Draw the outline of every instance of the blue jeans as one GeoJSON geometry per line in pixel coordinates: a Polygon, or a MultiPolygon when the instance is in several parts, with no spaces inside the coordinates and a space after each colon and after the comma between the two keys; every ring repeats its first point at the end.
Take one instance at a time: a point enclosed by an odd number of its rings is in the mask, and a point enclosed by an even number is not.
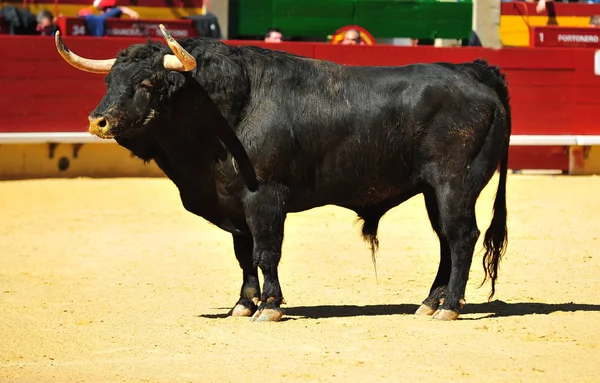
{"type": "Polygon", "coordinates": [[[86,22],[86,27],[88,35],[97,37],[101,37],[105,35],[105,20],[108,18],[121,18],[122,12],[119,8],[115,7],[109,9],[100,15],[88,15],[84,17],[86,22]]]}

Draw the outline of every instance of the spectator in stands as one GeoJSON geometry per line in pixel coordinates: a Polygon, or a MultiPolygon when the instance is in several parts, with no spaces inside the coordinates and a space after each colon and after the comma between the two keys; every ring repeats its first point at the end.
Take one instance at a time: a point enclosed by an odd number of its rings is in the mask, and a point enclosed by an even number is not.
{"type": "Polygon", "coordinates": [[[44,9],[38,12],[36,19],[37,25],[36,29],[39,34],[43,36],[54,36],[59,27],[55,23],[55,19],[53,15],[50,11],[44,9]]]}
{"type": "Polygon", "coordinates": [[[589,26],[592,27],[600,27],[600,15],[595,15],[590,17],[589,26]]]}
{"type": "Polygon", "coordinates": [[[351,28],[353,29],[349,29],[345,32],[343,37],[340,43],[342,45],[364,45],[364,43],[361,39],[360,33],[357,29],[351,28]]]}
{"type": "Polygon", "coordinates": [[[106,18],[110,17],[114,17],[119,18],[123,14],[124,14],[135,20],[139,19],[139,16],[137,12],[127,7],[123,6],[117,6],[117,0],[94,0],[93,7],[99,11],[101,16],[103,16],[106,18]]]}
{"type": "Polygon", "coordinates": [[[101,14],[107,17],[121,17],[122,14],[128,15],[131,19],[138,20],[139,16],[137,12],[127,7],[123,6],[116,6],[116,0],[94,0],[93,6],[100,10],[101,14]]]}
{"type": "MultiPolygon", "coordinates": [[[[541,13],[545,12],[548,6],[547,3],[559,2],[572,3],[578,3],[576,2],[587,3],[592,4],[600,2],[600,0],[546,0],[538,0],[538,5],[537,3],[536,9],[537,13],[541,13]]],[[[530,2],[534,2],[537,0],[526,0],[524,1],[530,2]]]]}
{"type": "Polygon", "coordinates": [[[468,46],[476,46],[481,47],[482,45],[481,41],[477,33],[473,30],[472,29],[468,42],[468,46]]]}
{"type": "Polygon", "coordinates": [[[282,32],[277,28],[269,28],[265,35],[264,42],[273,43],[281,43],[282,41],[282,32]]]}
{"type": "Polygon", "coordinates": [[[92,11],[88,8],[80,10],[78,14],[86,19],[86,26],[89,35],[100,37],[105,35],[105,20],[108,18],[119,18],[124,14],[135,20],[139,20],[139,16],[137,12],[127,7],[121,6],[117,6],[116,0],[94,0],[93,6],[100,12],[100,15],[92,14],[92,11]]]}
{"type": "Polygon", "coordinates": [[[0,15],[9,26],[9,34],[14,35],[34,35],[38,33],[36,30],[36,17],[27,9],[21,9],[10,5],[0,8],[0,15]]]}

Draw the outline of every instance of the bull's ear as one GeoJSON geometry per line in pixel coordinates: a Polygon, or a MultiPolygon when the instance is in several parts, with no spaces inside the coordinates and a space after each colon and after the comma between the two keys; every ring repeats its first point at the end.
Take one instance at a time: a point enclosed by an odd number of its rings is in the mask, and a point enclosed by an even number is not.
{"type": "Polygon", "coordinates": [[[166,85],[167,83],[169,98],[178,91],[184,86],[185,82],[185,76],[181,73],[174,71],[170,71],[166,77],[166,85]]]}

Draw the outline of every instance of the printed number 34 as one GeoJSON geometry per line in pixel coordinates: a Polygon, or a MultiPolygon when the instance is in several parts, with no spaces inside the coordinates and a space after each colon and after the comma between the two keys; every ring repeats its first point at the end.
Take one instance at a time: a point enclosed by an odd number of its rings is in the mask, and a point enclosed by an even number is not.
{"type": "Polygon", "coordinates": [[[72,34],[73,36],[84,35],[86,34],[85,27],[84,25],[74,25],[72,30],[72,34]]]}

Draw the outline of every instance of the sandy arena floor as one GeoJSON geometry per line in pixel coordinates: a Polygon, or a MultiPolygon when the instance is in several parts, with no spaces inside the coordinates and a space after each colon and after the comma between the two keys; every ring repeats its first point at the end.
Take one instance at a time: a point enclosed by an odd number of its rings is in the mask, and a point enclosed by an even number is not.
{"type": "MultiPolygon", "coordinates": [[[[412,315],[427,293],[438,266],[438,243],[427,219],[420,195],[391,211],[381,222],[377,285],[367,245],[362,242],[352,213],[332,206],[288,216],[280,277],[287,302],[284,320],[278,323],[251,323],[246,319],[225,316],[238,297],[242,274],[233,254],[230,236],[182,209],[176,188],[166,179],[85,179],[0,182],[0,382],[255,382],[272,381],[441,382],[599,382],[600,338],[600,253],[600,177],[510,175],[508,180],[509,248],[502,265],[495,299],[488,304],[489,283],[478,289],[482,276],[481,253],[474,258],[466,298],[468,304],[459,322],[440,322],[412,315]]],[[[497,182],[496,176],[484,191],[477,207],[480,230],[487,229],[497,182]]]]}

